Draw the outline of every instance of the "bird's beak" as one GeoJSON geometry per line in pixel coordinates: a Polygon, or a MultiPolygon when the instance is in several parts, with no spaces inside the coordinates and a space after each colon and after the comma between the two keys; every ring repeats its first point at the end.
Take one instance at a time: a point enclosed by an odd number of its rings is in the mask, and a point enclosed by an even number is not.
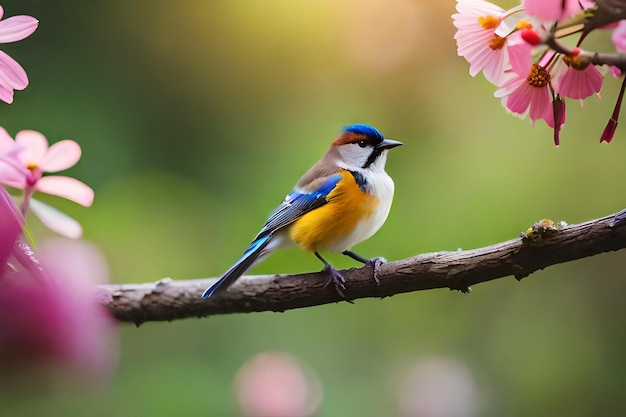
{"type": "Polygon", "coordinates": [[[390,149],[399,146],[403,145],[403,143],[402,142],[389,139],[384,139],[380,144],[379,142],[378,147],[384,149],[390,149]]]}

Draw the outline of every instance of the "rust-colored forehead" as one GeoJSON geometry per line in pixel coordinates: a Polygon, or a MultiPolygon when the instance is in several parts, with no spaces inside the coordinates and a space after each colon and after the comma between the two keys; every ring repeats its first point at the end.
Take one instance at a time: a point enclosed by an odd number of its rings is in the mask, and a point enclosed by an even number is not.
{"type": "Polygon", "coordinates": [[[366,135],[352,132],[344,132],[332,142],[332,146],[338,146],[351,143],[355,143],[359,141],[363,140],[375,146],[375,144],[372,138],[366,135]]]}

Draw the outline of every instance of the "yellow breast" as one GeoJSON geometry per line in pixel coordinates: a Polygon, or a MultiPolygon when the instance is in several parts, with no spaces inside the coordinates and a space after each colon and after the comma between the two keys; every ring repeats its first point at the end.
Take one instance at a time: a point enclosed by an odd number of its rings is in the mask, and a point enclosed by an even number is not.
{"type": "Polygon", "coordinates": [[[352,174],[346,170],[341,173],[343,178],[326,198],[326,204],[304,215],[292,224],[289,230],[289,237],[304,249],[313,252],[323,250],[332,250],[343,251],[349,248],[335,247],[334,243],[349,235],[356,229],[358,224],[366,220],[372,215],[378,204],[378,199],[370,194],[363,192],[356,182],[352,174]]]}

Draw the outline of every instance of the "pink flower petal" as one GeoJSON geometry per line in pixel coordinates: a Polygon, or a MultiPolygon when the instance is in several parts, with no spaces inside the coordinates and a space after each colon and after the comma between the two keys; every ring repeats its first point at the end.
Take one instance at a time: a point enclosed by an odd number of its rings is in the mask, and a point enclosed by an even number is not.
{"type": "Polygon", "coordinates": [[[527,77],[515,74],[515,76],[510,78],[509,80],[502,85],[499,89],[494,92],[494,97],[499,98],[505,98],[505,99],[515,91],[519,89],[522,85],[527,84],[526,78],[527,77]]]}
{"type": "Polygon", "coordinates": [[[621,20],[617,25],[613,32],[612,36],[612,40],[618,50],[623,52],[626,51],[626,20],[621,20]]]}
{"type": "Polygon", "coordinates": [[[24,189],[27,187],[26,178],[26,173],[18,171],[9,166],[0,163],[0,184],[19,189],[24,189]]]}
{"type": "Polygon", "coordinates": [[[51,230],[63,236],[74,239],[80,238],[82,236],[83,230],[79,222],[65,214],[55,208],[35,199],[31,199],[29,207],[33,214],[47,227],[51,230]]]}
{"type": "Polygon", "coordinates": [[[521,33],[516,31],[516,34],[510,36],[509,41],[507,45],[507,49],[512,70],[517,74],[520,75],[526,76],[532,65],[532,54],[533,46],[528,43],[521,38],[521,33]]]}
{"type": "Polygon", "coordinates": [[[16,143],[24,147],[23,151],[20,154],[20,159],[24,165],[33,164],[40,165],[44,158],[48,149],[48,142],[45,136],[39,132],[30,130],[24,130],[19,132],[18,132],[15,138],[16,143]]]}
{"type": "Polygon", "coordinates": [[[23,219],[13,200],[6,190],[0,187],[0,264],[4,266],[6,261],[10,254],[18,237],[22,233],[23,219]]]}
{"type": "Polygon", "coordinates": [[[37,181],[36,186],[37,191],[62,197],[82,205],[88,207],[93,203],[94,195],[94,191],[88,186],[80,181],[70,177],[60,176],[45,176],[37,181]]]}
{"type": "Polygon", "coordinates": [[[550,127],[554,127],[554,122],[552,102],[552,98],[548,87],[535,87],[529,86],[531,98],[529,109],[529,116],[532,122],[543,118],[550,127]]]}
{"type": "Polygon", "coordinates": [[[41,169],[45,172],[55,172],[67,169],[75,165],[81,157],[81,149],[77,142],[70,140],[64,140],[54,144],[49,148],[40,165],[41,169]]]}
{"type": "MultiPolygon", "coordinates": [[[[28,78],[25,71],[18,62],[2,51],[0,51],[0,84],[7,90],[9,90],[11,102],[12,101],[13,89],[22,90],[28,85],[28,78]]],[[[9,102],[3,97],[3,101],[9,102]]],[[[6,92],[3,96],[7,96],[6,92]]]]}
{"type": "MultiPolygon", "coordinates": [[[[544,21],[561,21],[570,19],[575,14],[582,11],[578,0],[523,0],[522,3],[525,10],[528,14],[544,21]]],[[[591,2],[585,2],[587,5],[591,2]]]]}
{"type": "Polygon", "coordinates": [[[10,105],[13,101],[14,95],[14,90],[2,84],[2,80],[0,80],[0,100],[5,102],[10,105]]]}
{"type": "Polygon", "coordinates": [[[21,148],[11,137],[5,129],[0,126],[0,184],[6,185],[22,189],[26,184],[25,180],[28,172],[22,165],[17,156],[21,148]]]}
{"type": "Polygon", "coordinates": [[[520,84],[516,90],[512,93],[511,93],[506,101],[506,106],[508,110],[515,114],[521,115],[525,115],[531,103],[532,93],[532,87],[525,82],[520,84]]]}
{"type": "Polygon", "coordinates": [[[31,173],[22,166],[17,159],[9,155],[0,155],[0,183],[9,186],[20,189],[24,189],[27,185],[27,176],[31,173]]]}
{"type": "Polygon", "coordinates": [[[6,130],[6,129],[0,126],[0,155],[4,154],[8,154],[10,152],[16,147],[16,143],[6,130]]]}
{"type": "Polygon", "coordinates": [[[38,28],[38,20],[30,16],[14,16],[7,19],[0,21],[0,43],[7,43],[21,40],[32,34],[38,28]]]}

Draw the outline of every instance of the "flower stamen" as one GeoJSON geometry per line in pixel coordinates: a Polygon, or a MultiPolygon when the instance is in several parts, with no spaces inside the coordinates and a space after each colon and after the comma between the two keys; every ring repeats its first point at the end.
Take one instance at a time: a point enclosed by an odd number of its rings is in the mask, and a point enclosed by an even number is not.
{"type": "Polygon", "coordinates": [[[489,47],[493,50],[497,50],[501,49],[505,46],[506,42],[506,38],[500,36],[496,34],[495,33],[489,44],[489,47]]]}
{"type": "Polygon", "coordinates": [[[563,55],[563,60],[566,64],[574,69],[579,70],[583,70],[587,68],[590,63],[589,60],[579,55],[571,56],[566,56],[568,55],[564,56],[563,55]]]}
{"type": "Polygon", "coordinates": [[[549,72],[545,68],[538,64],[533,64],[530,73],[527,78],[528,85],[535,87],[542,88],[549,84],[551,78],[549,72]]]}
{"type": "Polygon", "coordinates": [[[478,20],[479,25],[484,29],[490,30],[495,28],[499,25],[500,21],[500,18],[490,15],[489,16],[483,17],[479,17],[478,20]]]}

